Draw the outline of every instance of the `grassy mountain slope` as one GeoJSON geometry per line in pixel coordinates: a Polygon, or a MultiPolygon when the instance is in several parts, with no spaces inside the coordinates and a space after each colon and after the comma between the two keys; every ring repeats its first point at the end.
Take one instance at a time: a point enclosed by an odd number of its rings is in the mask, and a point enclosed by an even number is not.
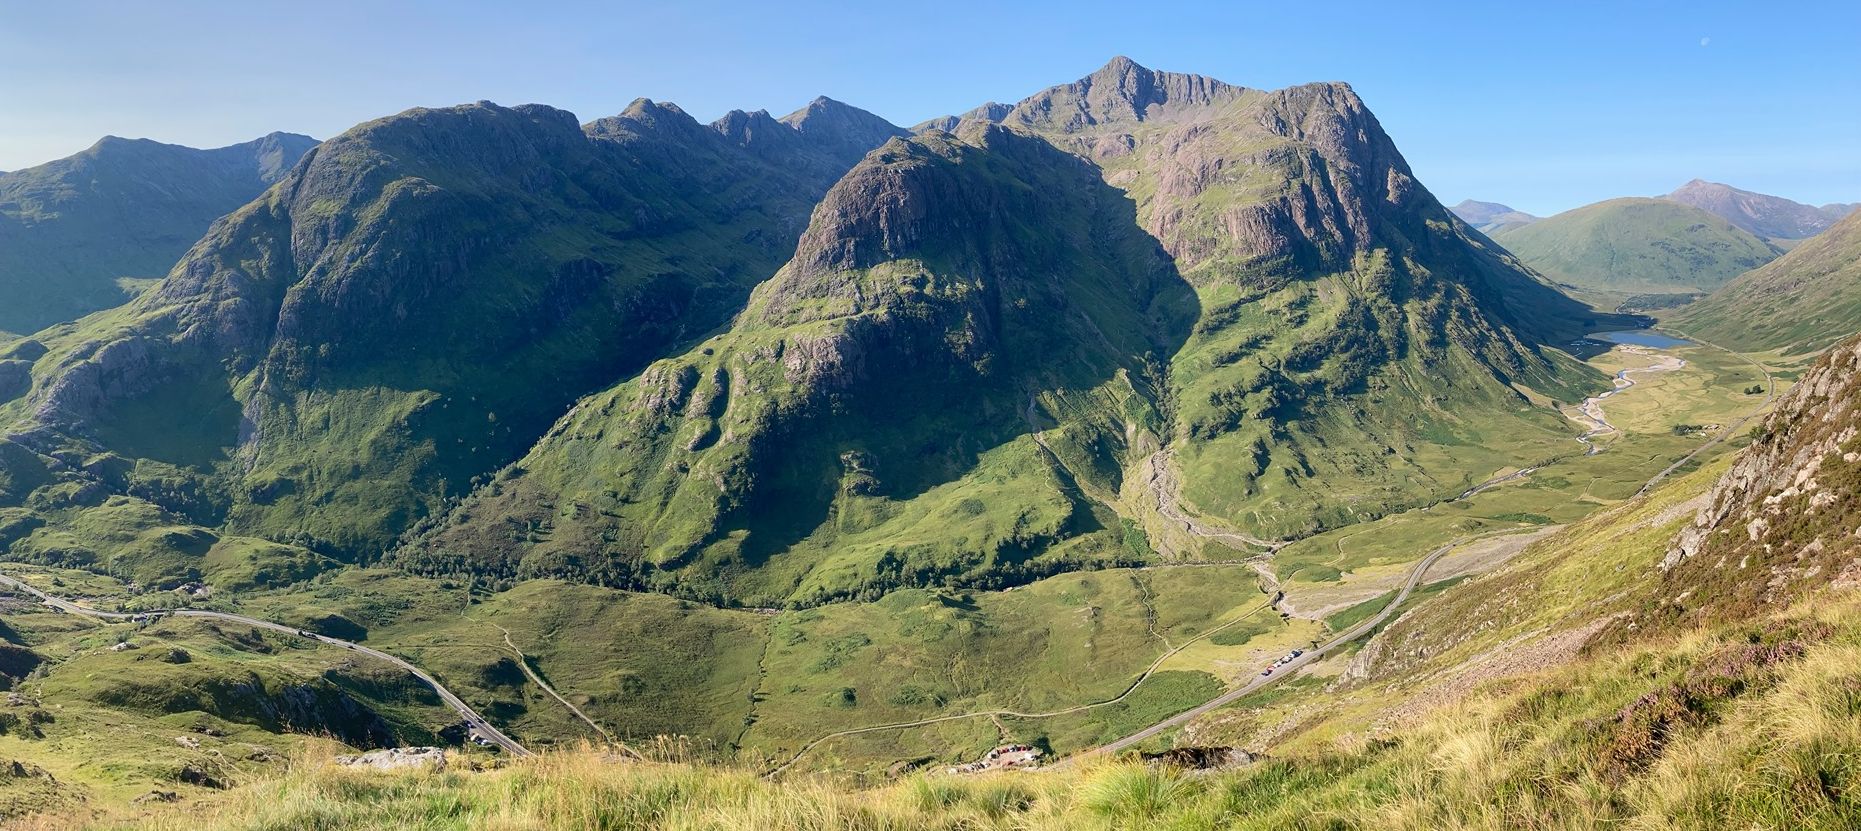
{"type": "Polygon", "coordinates": [[[125,302],[139,281],[151,281],[165,275],[215,219],[247,203],[284,176],[315,141],[305,136],[277,133],[246,143],[210,150],[108,137],[78,155],[25,170],[0,175],[0,330],[25,334],[125,302]]]}
{"type": "Polygon", "coordinates": [[[699,124],[675,107],[641,100],[622,114],[581,127],[567,112],[533,106],[506,108],[487,103],[405,113],[365,124],[320,146],[276,189],[222,221],[161,284],[129,305],[9,346],[10,402],[1,411],[37,452],[110,458],[85,470],[98,487],[150,497],[186,492],[191,498],[154,498],[165,510],[194,523],[302,543],[351,559],[379,551],[406,526],[523,452],[578,395],[628,376],[667,348],[727,320],[755,283],[786,257],[813,201],[858,155],[776,124],[782,134],[734,134],[699,124]],[[31,390],[16,376],[30,362],[31,390]]]}
{"type": "Polygon", "coordinates": [[[1705,293],[1712,291],[1740,273],[1775,259],[1782,250],[1706,211],[1662,199],[1624,198],[1610,200],[1568,211],[1525,226],[1498,231],[1493,238],[1534,269],[1581,292],[1621,294],[1705,293]]]}
{"type": "Polygon", "coordinates": [[[1163,244],[1199,295],[1201,314],[1189,340],[1171,360],[1167,443],[1181,462],[1184,497],[1199,510],[1269,536],[1307,532],[1459,490],[1504,465],[1554,454],[1567,429],[1555,412],[1528,403],[1519,386],[1565,401],[1578,399],[1589,372],[1535,344],[1557,343],[1595,323],[1597,317],[1550,288],[1452,216],[1412,177],[1393,143],[1353,92],[1342,84],[1316,84],[1267,93],[1193,76],[1154,72],[1121,59],[1081,82],[1043,92],[1023,102],[1005,118],[1099,164],[1107,180],[1134,199],[1140,224],[1163,244]]]}
{"type": "Polygon", "coordinates": [[[1861,215],[1851,214],[1821,235],[1811,238],[1773,262],[1738,277],[1717,292],[1681,312],[1672,321],[1675,326],[1731,348],[1750,351],[1780,350],[1794,355],[1812,352],[1861,330],[1861,215]]]}
{"type": "Polygon", "coordinates": [[[1202,508],[1273,534],[1309,531],[1410,502],[1453,495],[1494,470],[1572,449],[1564,419],[1520,390],[1574,401],[1594,376],[1566,358],[1531,345],[1579,329],[1595,317],[1474,236],[1420,189],[1354,94],[1333,84],[1262,94],[1196,76],[1157,73],[1120,59],[1089,78],[1024,100],[997,125],[966,120],[960,140],[935,132],[872,155],[829,194],[790,264],[759,292],[731,330],[611,393],[586,400],[532,452],[398,557],[419,570],[572,577],[749,603],[810,602],[937,582],[991,586],[1082,564],[1149,556],[1137,528],[1161,530],[1153,481],[1175,463],[1161,449],[1180,446],[1186,496],[1202,508]]]}
{"type": "Polygon", "coordinates": [[[1122,440],[1111,418],[1148,409],[1129,377],[1144,370],[1143,356],[1173,352],[1192,315],[1191,295],[1150,239],[1134,228],[1127,199],[1102,184],[1091,167],[1040,140],[978,124],[961,137],[940,133],[888,144],[849,173],[822,202],[790,265],[760,287],[731,330],[607,393],[585,401],[520,463],[462,506],[451,521],[402,558],[425,569],[463,565],[509,575],[559,575],[640,588],[671,584],[713,599],[815,601],[931,579],[1001,581],[1061,567],[1059,561],[1129,558],[1112,517],[1094,515],[1090,504],[1026,433],[1034,401],[1122,440]]]}
{"type": "MultiPolygon", "coordinates": [[[[1851,342],[1823,361],[1770,417],[1758,443],[1733,465],[1702,470],[1546,538],[1498,572],[1460,584],[1386,626],[1339,677],[1324,672],[1219,713],[1229,731],[1258,723],[1272,739],[1269,753],[1249,764],[1209,775],[1124,760],[1103,760],[1041,773],[959,777],[920,773],[866,788],[825,776],[787,776],[774,783],[748,771],[671,762],[620,764],[592,749],[524,761],[497,772],[398,776],[360,775],[311,760],[240,791],[207,812],[159,807],[90,820],[96,828],[220,828],[405,825],[441,828],[558,826],[613,815],[645,828],[1015,829],[1084,828],[1360,829],[1849,828],[1860,822],[1861,720],[1860,584],[1848,542],[1803,556],[1805,541],[1851,538],[1855,513],[1840,497],[1857,439],[1849,429],[1861,349],[1851,342]],[[1781,518],[1748,539],[1751,519],[1781,518]]],[[[54,815],[31,827],[71,827],[70,815],[54,815]]],[[[1184,740],[1223,740],[1205,726],[1184,740]]]]}

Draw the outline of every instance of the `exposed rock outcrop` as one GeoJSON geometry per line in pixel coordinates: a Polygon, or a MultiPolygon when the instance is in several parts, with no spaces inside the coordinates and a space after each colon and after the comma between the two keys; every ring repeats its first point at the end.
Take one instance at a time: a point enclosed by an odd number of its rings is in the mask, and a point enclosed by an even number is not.
{"type": "Polygon", "coordinates": [[[1861,355],[1861,339],[1850,338],[1823,356],[1779,402],[1753,441],[1716,484],[1707,503],[1673,543],[1660,564],[1674,613],[1689,617],[1746,612],[1784,603],[1804,590],[1830,584],[1853,584],[1861,577],[1861,531],[1852,518],[1861,515],[1861,355]]]}
{"type": "Polygon", "coordinates": [[[421,769],[433,772],[446,771],[448,764],[445,750],[437,747],[408,747],[373,750],[362,754],[338,756],[335,761],[340,765],[386,771],[408,769],[421,769]]]}

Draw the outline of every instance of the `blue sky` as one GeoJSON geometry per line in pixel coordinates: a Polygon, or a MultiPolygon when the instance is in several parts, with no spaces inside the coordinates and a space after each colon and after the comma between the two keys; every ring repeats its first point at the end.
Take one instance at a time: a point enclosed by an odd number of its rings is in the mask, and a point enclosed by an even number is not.
{"type": "Polygon", "coordinates": [[[280,129],[327,137],[363,120],[408,108],[479,100],[549,103],[590,119],[618,111],[636,96],[673,101],[705,120],[737,107],[784,113],[824,93],[906,124],[992,100],[1014,101],[1045,86],[1076,79],[1120,53],[1155,68],[1199,73],[1263,89],[1316,80],[1348,80],[1376,112],[1424,183],[1448,204],[1474,196],[1545,214],[1612,196],[1662,193],[1698,176],[1810,202],[1861,201],[1861,2],[1372,3],[1226,2],[829,3],[825,2],[542,3],[442,2],[106,2],[0,0],[0,169],[15,169],[77,152],[105,133],[216,147],[280,129]]]}

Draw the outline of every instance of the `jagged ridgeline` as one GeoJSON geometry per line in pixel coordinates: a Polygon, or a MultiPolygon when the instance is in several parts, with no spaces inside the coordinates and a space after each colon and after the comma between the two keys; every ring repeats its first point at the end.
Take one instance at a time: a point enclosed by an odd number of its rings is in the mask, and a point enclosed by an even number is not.
{"type": "Polygon", "coordinates": [[[1454,495],[1497,469],[1575,450],[1570,427],[1549,403],[1577,400],[1602,378],[1546,345],[1600,322],[1455,219],[1412,176],[1387,136],[1348,86],[1327,83],[1264,93],[1193,76],[1150,71],[1121,58],[1092,76],[1020,102],[925,124],[919,138],[890,142],[849,173],[818,207],[792,261],[758,291],[730,330],[579,406],[525,457],[402,550],[399,561],[424,570],[570,576],[741,602],[815,602],[933,581],[992,587],[1083,564],[1206,553],[1158,514],[1156,490],[1185,509],[1263,536],[1296,534],[1454,495]]]}
{"type": "Polygon", "coordinates": [[[407,527],[521,455],[578,397],[628,378],[676,344],[722,324],[792,252],[814,203],[866,150],[899,131],[874,116],[822,99],[783,125],[764,113],[734,113],[714,126],[701,125],[675,107],[641,100],[617,116],[580,127],[572,114],[542,106],[506,108],[487,103],[406,113],[364,124],[316,148],[263,197],[220,220],[159,285],[129,304],[0,348],[0,410],[19,455],[35,457],[10,476],[13,527],[61,526],[78,530],[54,539],[49,528],[13,545],[16,555],[76,562],[100,554],[106,542],[77,519],[111,511],[113,529],[200,526],[301,544],[348,559],[377,555],[407,527]]]}

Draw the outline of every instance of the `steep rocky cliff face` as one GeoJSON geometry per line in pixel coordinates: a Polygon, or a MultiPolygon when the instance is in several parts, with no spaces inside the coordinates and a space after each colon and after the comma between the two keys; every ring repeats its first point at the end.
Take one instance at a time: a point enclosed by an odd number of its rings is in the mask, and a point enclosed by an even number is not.
{"type": "Polygon", "coordinates": [[[1717,484],[1691,525],[1682,531],[1662,562],[1664,597],[1659,612],[1683,619],[1703,620],[1744,615],[1784,605],[1806,592],[1828,584],[1853,587],[1861,584],[1861,482],[1861,339],[1852,337],[1824,355],[1779,402],[1755,439],[1717,484]]]}
{"type": "Polygon", "coordinates": [[[95,467],[111,486],[132,491],[148,477],[189,481],[210,497],[193,504],[164,505],[196,522],[287,538],[350,557],[377,551],[409,523],[522,453],[577,396],[629,376],[676,341],[718,325],[739,309],[749,289],[787,257],[814,201],[852,161],[830,128],[813,138],[781,125],[792,140],[733,138],[666,105],[641,100],[617,116],[580,127],[570,113],[539,106],[507,108],[487,103],[406,113],[361,125],[315,149],[276,189],[217,224],[160,285],[129,306],[8,348],[8,357],[34,362],[32,390],[5,406],[15,434],[43,453],[82,458],[101,450],[124,461],[95,467]]]}
{"type": "Polygon", "coordinates": [[[1558,343],[1600,321],[1452,217],[1413,177],[1393,143],[1355,93],[1344,84],[1314,84],[1267,93],[1196,76],[1157,72],[1119,58],[1088,78],[1029,97],[1004,118],[1098,164],[1106,180],[1131,196],[1140,225],[1160,241],[1200,296],[1200,321],[1171,366],[1171,444],[1183,467],[1183,495],[1199,510],[1271,536],[1306,532],[1447,494],[1507,462],[1478,449],[1522,437],[1548,455],[1564,439],[1561,418],[1527,404],[1515,387],[1529,387],[1561,400],[1575,400],[1592,375],[1537,344],[1558,343]]]}
{"type": "Polygon", "coordinates": [[[279,133],[212,151],[109,136],[78,155],[25,170],[0,174],[0,330],[25,334],[124,302],[132,295],[121,280],[151,280],[163,276],[217,218],[252,200],[284,176],[316,142],[306,136],[279,133]]]}

